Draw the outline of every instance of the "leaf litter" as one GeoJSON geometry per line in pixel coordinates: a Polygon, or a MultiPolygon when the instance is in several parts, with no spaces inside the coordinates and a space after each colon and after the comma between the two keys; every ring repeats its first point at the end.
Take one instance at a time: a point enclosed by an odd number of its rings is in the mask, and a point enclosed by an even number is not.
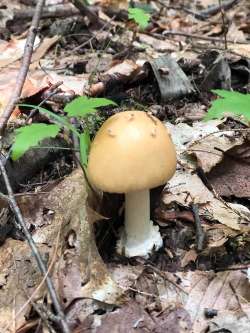
{"type": "MultiPolygon", "coordinates": [[[[205,122],[199,121],[199,113],[204,114],[212,97],[207,92],[177,101],[167,101],[154,108],[160,99],[159,87],[152,72],[146,70],[142,65],[154,58],[159,58],[167,52],[175,59],[191,83],[198,88],[208,73],[214,65],[215,58],[206,49],[223,47],[223,29],[220,10],[207,20],[199,20],[177,8],[180,1],[169,8],[161,7],[161,2],[155,2],[153,6],[157,20],[151,20],[147,31],[137,32],[137,38],[133,31],[113,32],[117,26],[122,31],[127,23],[108,15],[111,8],[119,14],[120,10],[128,7],[127,1],[106,1],[97,3],[100,17],[111,23],[112,29],[103,32],[96,30],[86,21],[79,21],[79,16],[74,17],[76,25],[80,22],[83,35],[42,38],[41,48],[31,68],[22,97],[28,102],[31,97],[39,102],[52,84],[63,81],[57,98],[65,94],[82,95],[87,92],[94,96],[113,97],[124,103],[129,96],[134,109],[140,104],[150,105],[152,112],[165,122],[177,147],[179,165],[175,176],[167,185],[161,195],[156,197],[156,206],[160,206],[164,214],[159,219],[155,213],[155,219],[160,225],[165,245],[160,252],[153,255],[149,262],[137,259],[129,260],[118,257],[114,252],[114,246],[105,251],[118,235],[109,224],[113,214],[100,214],[93,201],[86,201],[88,189],[80,170],[76,171],[60,182],[56,181],[46,188],[39,185],[30,186],[36,191],[30,195],[21,194],[19,201],[24,215],[32,231],[34,239],[48,262],[58,294],[67,314],[71,327],[76,330],[94,332],[148,332],[214,332],[222,329],[231,332],[249,332],[249,281],[247,276],[249,241],[249,198],[248,151],[249,143],[246,124],[230,118],[205,122]],[[200,221],[206,236],[204,248],[199,252],[196,247],[195,222],[191,209],[192,204],[198,204],[200,221]],[[102,235],[102,227],[108,231],[110,243],[104,239],[102,248],[94,235],[94,230],[102,235]],[[96,63],[91,64],[93,50],[98,54],[96,63]],[[104,67],[98,61],[98,57],[108,58],[104,67]],[[38,60],[46,70],[40,72],[38,60]],[[214,39],[204,40],[191,34],[214,39]],[[190,122],[190,115],[198,118],[190,122]],[[101,258],[95,244],[99,247],[101,258]],[[124,50],[124,44],[130,46],[124,50]]],[[[8,326],[11,332],[14,324],[18,332],[24,332],[39,325],[32,315],[31,303],[18,313],[42,280],[27,245],[19,240],[7,239],[1,247],[0,302],[0,328],[8,326]]],[[[226,61],[231,88],[246,92],[246,74],[249,70],[247,62],[242,61],[248,57],[249,22],[248,3],[243,1],[228,10],[232,23],[227,31],[228,49],[223,56],[226,61]]],[[[22,37],[14,41],[15,54],[5,59],[11,68],[1,68],[1,110],[3,109],[14,86],[20,56],[18,44],[24,42],[22,37]]],[[[8,20],[15,15],[13,10],[23,10],[23,4],[13,2],[1,23],[1,29],[8,29],[8,20]]],[[[188,9],[196,12],[209,9],[218,5],[216,1],[211,0],[189,5],[188,9]]],[[[46,292],[45,288],[40,288],[33,299],[38,304],[43,302],[46,292]]],[[[50,100],[49,105],[56,113],[64,103],[50,100]]],[[[223,74],[212,83],[219,89],[223,83],[223,74]]],[[[19,109],[14,124],[27,115],[19,109]]],[[[41,181],[47,174],[43,169],[40,173],[41,181]]],[[[106,118],[111,112],[99,111],[106,118]]],[[[10,48],[11,42],[7,40],[3,45],[10,48]]],[[[58,5],[56,1],[50,1],[50,6],[58,5]]],[[[11,29],[18,32],[18,24],[11,29]]],[[[53,166],[58,169],[58,159],[53,166]]],[[[51,309],[50,300],[46,301],[51,309]]]]}

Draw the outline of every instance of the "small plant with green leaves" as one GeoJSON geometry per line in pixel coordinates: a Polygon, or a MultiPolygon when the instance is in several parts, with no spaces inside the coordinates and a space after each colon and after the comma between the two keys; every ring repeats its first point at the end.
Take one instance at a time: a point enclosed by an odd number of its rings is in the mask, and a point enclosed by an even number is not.
{"type": "Polygon", "coordinates": [[[23,106],[36,109],[40,112],[47,115],[54,124],[50,124],[36,123],[22,127],[16,130],[16,135],[14,143],[12,147],[11,156],[13,160],[17,160],[22,157],[27,150],[38,145],[43,140],[47,138],[53,138],[57,136],[62,129],[64,129],[76,135],[79,140],[80,152],[80,161],[83,167],[87,167],[88,154],[90,143],[90,133],[87,127],[81,132],[76,129],[70,122],[70,118],[74,117],[82,120],[86,118],[91,114],[96,114],[97,108],[112,105],[116,105],[113,101],[103,98],[96,98],[78,97],[66,105],[64,109],[66,116],[60,116],[42,107],[24,104],[21,105],[23,106]]]}
{"type": "Polygon", "coordinates": [[[150,14],[146,12],[147,11],[141,8],[134,8],[130,7],[128,10],[128,15],[129,19],[134,20],[137,25],[143,30],[148,26],[150,18],[150,14]]]}
{"type": "Polygon", "coordinates": [[[243,94],[238,92],[234,92],[225,90],[212,90],[212,92],[221,97],[212,102],[212,104],[203,120],[220,119],[229,115],[235,117],[244,121],[249,124],[250,120],[250,94],[243,94]]]}

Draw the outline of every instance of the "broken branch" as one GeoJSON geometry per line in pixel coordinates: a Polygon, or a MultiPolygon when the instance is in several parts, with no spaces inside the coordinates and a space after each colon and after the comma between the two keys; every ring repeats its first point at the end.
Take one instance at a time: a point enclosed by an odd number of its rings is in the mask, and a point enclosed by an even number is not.
{"type": "Polygon", "coordinates": [[[21,67],[18,74],[14,91],[8,103],[3,112],[2,117],[0,117],[0,133],[3,132],[12,113],[20,97],[26,78],[30,64],[36,35],[37,35],[38,27],[41,15],[45,0],[38,0],[36,7],[28,35],[24,49],[24,52],[21,67]]]}

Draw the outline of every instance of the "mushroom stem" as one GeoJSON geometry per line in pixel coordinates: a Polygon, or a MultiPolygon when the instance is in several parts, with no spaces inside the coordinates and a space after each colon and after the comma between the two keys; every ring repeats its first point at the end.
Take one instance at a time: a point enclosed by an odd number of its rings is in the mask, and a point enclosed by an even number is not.
{"type": "Polygon", "coordinates": [[[138,256],[142,256],[147,257],[152,250],[154,246],[157,251],[162,245],[162,239],[159,231],[159,227],[153,225],[152,221],[150,221],[150,193],[148,189],[147,190],[131,192],[125,194],[125,229],[121,237],[121,241],[117,248],[120,253],[122,251],[121,246],[123,249],[124,254],[128,257],[138,256]]]}
{"type": "Polygon", "coordinates": [[[150,223],[149,225],[150,217],[150,193],[148,189],[147,190],[125,193],[125,230],[127,238],[132,243],[136,243],[144,240],[148,235],[150,231],[150,223]]]}

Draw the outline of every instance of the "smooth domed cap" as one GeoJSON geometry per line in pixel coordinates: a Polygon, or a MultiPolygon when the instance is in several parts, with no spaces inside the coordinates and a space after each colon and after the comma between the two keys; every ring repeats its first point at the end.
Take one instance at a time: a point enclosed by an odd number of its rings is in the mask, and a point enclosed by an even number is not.
{"type": "Polygon", "coordinates": [[[175,172],[176,166],[176,152],[170,136],[165,126],[156,118],[142,111],[126,111],[111,116],[101,127],[97,133],[91,145],[88,164],[88,176],[91,183],[103,191],[113,193],[124,193],[152,188],[156,187],[165,183],[172,177],[175,172]]]}

